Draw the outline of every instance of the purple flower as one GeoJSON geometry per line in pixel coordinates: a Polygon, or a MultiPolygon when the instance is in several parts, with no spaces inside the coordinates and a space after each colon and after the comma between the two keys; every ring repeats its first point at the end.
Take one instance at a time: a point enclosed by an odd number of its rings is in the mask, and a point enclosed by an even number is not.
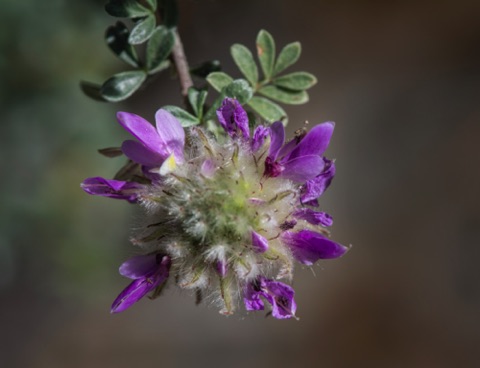
{"type": "Polygon", "coordinates": [[[232,98],[227,98],[223,100],[222,105],[217,111],[217,116],[220,124],[225,130],[228,133],[230,137],[235,138],[242,136],[243,140],[248,140],[250,136],[249,129],[249,123],[247,114],[240,104],[236,99],[232,98]]]}
{"type": "Polygon", "coordinates": [[[282,241],[289,247],[297,261],[306,265],[311,265],[320,259],[331,259],[341,257],[349,248],[332,241],[321,234],[310,230],[302,230],[298,232],[287,231],[282,234],[282,241]]]}
{"type": "Polygon", "coordinates": [[[120,267],[120,274],[133,280],[112,303],[112,314],[123,311],[154,290],[156,295],[171,273],[179,288],[199,291],[197,295],[212,292],[222,306],[220,314],[232,314],[242,298],[247,310],[264,310],[266,302],[271,305],[273,317],[280,319],[295,317],[296,307],[293,288],[275,279],[292,278],[294,262],[310,265],[321,259],[338,258],[349,249],[325,237],[333,221],[330,215],[315,208],[319,206],[318,199],[331,183],[335,173],[334,162],[323,157],[333,133],[334,123],[324,123],[313,127],[310,132],[285,143],[285,131],[282,123],[277,122],[268,127],[258,126],[250,133],[247,113],[236,99],[227,98],[217,112],[218,118],[226,133],[224,139],[218,140],[201,126],[184,130],[179,122],[168,111],[160,110],[156,113],[156,127],[137,115],[123,112],[117,114],[121,125],[137,139],[123,142],[122,151],[131,160],[117,176],[127,181],[111,180],[98,177],[86,179],[81,186],[87,193],[136,202],[145,209],[145,215],[131,239],[132,243],[155,254],[131,258],[120,267]],[[188,131],[188,145],[185,138],[188,131]]]}
{"type": "Polygon", "coordinates": [[[131,134],[138,140],[126,140],[122,145],[122,150],[125,155],[133,161],[147,167],[160,167],[168,157],[173,157],[176,162],[180,163],[184,163],[184,154],[185,134],[183,128],[180,123],[172,114],[165,110],[161,109],[155,114],[156,125],[156,129],[147,121],[141,117],[132,113],[122,112],[117,112],[117,118],[120,124],[131,134]]]}
{"type": "Polygon", "coordinates": [[[302,193],[301,200],[304,203],[315,206],[318,205],[317,198],[321,196],[330,185],[334,177],[335,173],[335,165],[333,161],[323,158],[325,163],[323,171],[317,176],[311,180],[307,180],[305,184],[302,189],[302,193]]]}
{"type": "Polygon", "coordinates": [[[284,128],[282,122],[274,122],[270,128],[270,133],[271,143],[269,153],[265,162],[265,175],[268,177],[276,177],[281,176],[296,182],[304,182],[313,179],[323,172],[325,166],[325,162],[321,155],[325,152],[333,132],[334,126],[334,122],[327,122],[316,126],[301,139],[293,140],[284,145],[285,137],[284,128]]]}
{"type": "Polygon", "coordinates": [[[111,313],[118,313],[125,310],[141,299],[141,298],[161,284],[168,278],[171,264],[171,260],[169,256],[163,256],[159,254],[153,254],[134,257],[128,260],[121,265],[119,269],[120,274],[134,280],[134,281],[125,288],[112,303],[111,313]]]}
{"type": "Polygon", "coordinates": [[[264,310],[264,303],[262,297],[272,305],[272,316],[278,319],[287,319],[295,316],[297,306],[294,299],[295,292],[290,286],[280,282],[267,279],[263,277],[259,277],[256,281],[247,285],[244,292],[244,301],[246,309],[250,311],[264,310]]]}
{"type": "Polygon", "coordinates": [[[116,199],[122,199],[134,203],[137,201],[138,193],[139,189],[143,188],[143,185],[133,182],[129,182],[105,179],[101,177],[92,177],[84,180],[80,187],[88,194],[108,197],[116,199]]]}

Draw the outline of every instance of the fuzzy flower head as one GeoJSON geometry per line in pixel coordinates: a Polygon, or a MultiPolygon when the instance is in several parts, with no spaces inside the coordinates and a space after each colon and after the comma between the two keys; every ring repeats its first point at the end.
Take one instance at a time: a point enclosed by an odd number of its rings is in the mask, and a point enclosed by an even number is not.
{"type": "Polygon", "coordinates": [[[250,133],[247,114],[236,99],[226,99],[217,112],[218,121],[230,138],[221,144],[203,129],[196,126],[185,131],[179,122],[168,111],[160,110],[156,113],[156,128],[139,116],[123,112],[117,114],[118,121],[136,139],[123,142],[122,151],[135,164],[135,169],[124,181],[103,179],[98,177],[86,179],[82,185],[86,193],[127,200],[141,205],[146,211],[142,227],[132,239],[132,243],[140,248],[142,255],[124,262],[119,273],[134,280],[113,303],[112,312],[121,312],[150,292],[156,296],[167,282],[175,283],[179,288],[192,290],[218,305],[222,314],[229,315],[242,303],[247,311],[262,310],[269,304],[273,317],[281,319],[295,317],[296,307],[293,288],[282,281],[292,281],[294,261],[310,266],[319,260],[341,257],[348,249],[329,239],[328,227],[333,223],[332,216],[317,210],[319,197],[331,183],[335,172],[334,162],[323,157],[333,132],[334,124],[329,122],[317,125],[307,133],[286,143],[284,126],[279,121],[267,127],[259,125],[250,133]]]}

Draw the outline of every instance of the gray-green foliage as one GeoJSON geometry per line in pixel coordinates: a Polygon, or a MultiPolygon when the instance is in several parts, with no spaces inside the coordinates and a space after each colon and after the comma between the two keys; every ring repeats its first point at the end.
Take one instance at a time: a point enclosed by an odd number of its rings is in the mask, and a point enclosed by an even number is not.
{"type": "MultiPolygon", "coordinates": [[[[264,120],[271,122],[281,120],[286,124],[288,120],[287,114],[278,103],[294,105],[306,103],[310,99],[307,90],[318,82],[312,74],[302,71],[284,74],[285,70],[297,62],[301,54],[301,46],[299,42],[290,43],[283,47],[277,57],[275,40],[269,32],[262,30],[257,35],[255,56],[246,46],[236,43],[231,46],[231,56],[244,77],[235,78],[221,71],[219,61],[207,61],[191,69],[190,73],[205,80],[219,94],[207,104],[207,90],[191,88],[187,95],[188,105],[185,110],[179,107],[168,106],[164,107],[178,118],[184,127],[201,124],[211,127],[210,121],[215,119],[215,113],[226,97],[235,98],[264,120]]],[[[110,77],[102,85],[82,81],[81,86],[84,93],[94,99],[101,101],[116,102],[124,100],[140,89],[151,76],[170,67],[170,56],[175,44],[178,11],[176,0],[110,0],[105,7],[109,14],[118,18],[130,18],[132,25],[129,29],[121,20],[108,28],[105,37],[108,46],[115,55],[134,69],[121,72],[110,77]],[[162,16],[163,24],[157,24],[157,10],[162,16]],[[140,49],[135,48],[140,44],[146,44],[140,49]],[[139,56],[140,50],[144,54],[139,56]]]]}
{"type": "Polygon", "coordinates": [[[98,84],[87,82],[81,82],[82,91],[90,97],[100,101],[116,102],[124,100],[140,89],[148,77],[167,69],[170,65],[168,58],[172,51],[175,40],[175,29],[178,18],[176,5],[174,1],[168,0],[148,0],[144,1],[132,0],[110,0],[104,8],[109,15],[119,18],[130,18],[132,25],[131,30],[122,22],[118,22],[107,29],[105,36],[106,43],[115,55],[134,69],[115,74],[109,78],[102,84],[98,84]],[[157,18],[156,13],[158,7],[162,10],[164,18],[164,25],[157,24],[157,18]],[[140,58],[134,46],[140,45],[146,43],[146,47],[141,48],[144,57],[140,58]]]}
{"type": "MultiPolygon", "coordinates": [[[[258,34],[256,41],[257,58],[263,74],[262,78],[259,78],[259,69],[250,50],[245,45],[235,44],[231,47],[231,54],[235,63],[245,78],[236,80],[224,72],[214,72],[208,75],[206,81],[217,91],[221,93],[219,98],[240,96],[239,101],[249,107],[264,119],[270,122],[281,120],[286,123],[288,119],[286,113],[277,103],[290,104],[302,104],[308,102],[309,98],[307,90],[317,83],[317,79],[311,74],[303,71],[279,75],[299,59],[301,52],[301,46],[299,42],[295,42],[285,45],[276,58],[276,46],[273,37],[266,30],[261,30],[258,34]]],[[[217,101],[213,105],[218,105],[217,101]]]]}

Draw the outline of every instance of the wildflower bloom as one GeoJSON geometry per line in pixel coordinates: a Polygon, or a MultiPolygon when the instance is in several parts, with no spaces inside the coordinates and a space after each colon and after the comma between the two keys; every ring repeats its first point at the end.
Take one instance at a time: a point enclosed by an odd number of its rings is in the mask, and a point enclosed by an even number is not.
{"type": "Polygon", "coordinates": [[[112,305],[112,312],[123,311],[150,292],[157,294],[167,281],[185,289],[195,290],[198,295],[207,295],[219,305],[221,314],[230,315],[242,300],[247,311],[264,310],[266,303],[270,305],[272,317],[282,319],[295,317],[296,307],[293,288],[284,282],[292,280],[294,261],[310,266],[321,259],[330,259],[342,256],[348,248],[329,239],[327,227],[333,224],[332,216],[318,210],[318,199],[329,186],[335,173],[334,162],[323,157],[333,132],[334,124],[329,122],[317,125],[307,133],[285,143],[285,130],[279,121],[269,126],[257,126],[251,133],[247,115],[237,100],[227,98],[217,112],[218,121],[229,137],[221,144],[200,127],[194,127],[184,130],[179,122],[166,110],[156,112],[156,128],[138,115],[124,112],[117,113],[118,122],[137,139],[123,142],[122,152],[137,165],[137,171],[122,181],[110,180],[97,177],[86,179],[82,186],[87,193],[138,202],[145,209],[144,226],[132,237],[132,242],[141,249],[144,255],[132,258],[121,266],[119,273],[134,280],[117,298],[112,305]]]}

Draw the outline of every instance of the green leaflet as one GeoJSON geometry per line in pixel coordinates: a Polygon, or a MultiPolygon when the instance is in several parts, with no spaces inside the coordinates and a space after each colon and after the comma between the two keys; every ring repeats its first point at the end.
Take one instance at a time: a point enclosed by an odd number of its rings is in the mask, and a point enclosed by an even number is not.
{"type": "Polygon", "coordinates": [[[277,121],[282,121],[285,125],[288,120],[285,111],[278,105],[265,98],[261,97],[252,97],[248,103],[248,105],[264,119],[271,123],[277,121]]]}
{"type": "Polygon", "coordinates": [[[301,91],[310,88],[318,82],[315,76],[309,73],[305,72],[293,72],[295,73],[288,74],[274,79],[273,83],[277,86],[297,91],[301,91]]]}
{"type": "Polygon", "coordinates": [[[154,31],[147,44],[146,51],[146,65],[148,70],[153,72],[158,70],[162,63],[167,59],[170,54],[172,50],[174,45],[175,39],[174,33],[170,30],[163,26],[158,26],[154,31]]]}
{"type": "Polygon", "coordinates": [[[257,84],[258,80],[258,69],[253,57],[252,53],[244,45],[238,44],[234,44],[231,48],[231,54],[236,64],[240,70],[244,75],[251,85],[251,86],[255,88],[257,84]]]}
{"type": "Polygon", "coordinates": [[[200,120],[186,111],[176,106],[168,105],[163,107],[163,109],[167,110],[179,120],[183,127],[187,127],[197,125],[200,123],[200,120]]]}
{"type": "Polygon", "coordinates": [[[307,91],[294,91],[286,89],[272,85],[267,85],[269,86],[262,87],[258,92],[262,95],[269,98],[282,103],[295,105],[299,104],[303,104],[309,101],[309,97],[307,91]]]}
{"type": "Polygon", "coordinates": [[[265,30],[261,30],[258,34],[256,42],[257,52],[258,56],[265,78],[269,80],[272,75],[274,65],[275,57],[275,42],[273,38],[270,33],[265,30]]]}
{"type": "Polygon", "coordinates": [[[298,41],[287,45],[282,49],[276,61],[273,74],[276,75],[295,63],[299,58],[301,54],[301,45],[298,41]]]}
{"type": "Polygon", "coordinates": [[[208,75],[206,79],[209,84],[216,90],[219,92],[221,92],[223,88],[227,86],[233,82],[232,78],[226,74],[222,72],[213,72],[208,75]]]}
{"type": "Polygon", "coordinates": [[[113,76],[109,79],[101,86],[100,91],[101,96],[106,100],[112,102],[117,102],[125,99],[132,95],[142,84],[145,80],[147,75],[144,71],[138,70],[133,71],[128,71],[117,74],[113,76]]]}
{"type": "Polygon", "coordinates": [[[155,15],[151,14],[144,19],[136,23],[129,36],[128,41],[131,45],[135,45],[140,44],[148,40],[152,34],[155,28],[156,22],[155,15]]]}

